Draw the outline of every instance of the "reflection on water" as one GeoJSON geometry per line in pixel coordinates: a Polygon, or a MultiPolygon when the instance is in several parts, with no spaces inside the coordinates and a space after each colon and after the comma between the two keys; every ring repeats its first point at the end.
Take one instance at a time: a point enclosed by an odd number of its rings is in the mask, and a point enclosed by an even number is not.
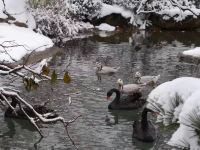
{"type": "MultiPolygon", "coordinates": [[[[52,69],[55,69],[60,75],[64,74],[63,70],[68,70],[72,76],[73,82],[67,85],[63,83],[52,85],[48,83],[44,83],[40,85],[39,90],[28,93],[26,91],[24,96],[30,103],[40,103],[50,99],[49,107],[50,106],[67,119],[69,119],[78,114],[82,114],[83,117],[77,120],[77,122],[70,126],[69,132],[76,143],[80,148],[85,150],[92,149],[96,150],[113,149],[123,149],[128,150],[136,149],[140,150],[151,149],[171,149],[166,143],[174,131],[176,127],[168,128],[158,125],[160,129],[160,136],[155,143],[143,143],[132,138],[132,122],[140,117],[142,108],[138,110],[128,111],[109,111],[107,107],[109,103],[106,99],[106,92],[113,87],[117,87],[116,82],[118,78],[122,78],[126,84],[134,81],[133,76],[136,71],[140,71],[143,75],[155,75],[160,74],[161,78],[159,84],[172,79],[182,76],[190,76],[199,77],[199,66],[178,61],[177,54],[182,51],[189,49],[200,44],[200,39],[197,38],[199,33],[189,32],[160,32],[158,33],[143,33],[139,40],[133,43],[135,35],[115,35],[108,37],[99,37],[98,35],[85,39],[72,41],[68,42],[64,51],[58,55],[54,56],[50,64],[52,69]],[[95,61],[101,58],[109,56],[108,64],[115,67],[120,66],[119,72],[110,76],[102,76],[100,81],[95,73],[95,61]],[[71,94],[72,100],[72,106],[68,109],[68,96],[64,96],[70,93],[79,93],[77,94],[71,94]],[[135,45],[138,41],[140,49],[136,50],[135,45]],[[66,66],[70,61],[70,67],[66,66]],[[105,120],[108,118],[110,123],[105,120]]],[[[29,122],[22,122],[10,120],[4,120],[2,112],[0,115],[0,149],[42,149],[40,150],[49,149],[72,149],[71,142],[67,139],[63,128],[61,124],[43,125],[42,130],[44,132],[45,138],[38,142],[40,136],[33,128],[29,122]]],[[[20,89],[24,90],[23,85],[20,89]]]]}

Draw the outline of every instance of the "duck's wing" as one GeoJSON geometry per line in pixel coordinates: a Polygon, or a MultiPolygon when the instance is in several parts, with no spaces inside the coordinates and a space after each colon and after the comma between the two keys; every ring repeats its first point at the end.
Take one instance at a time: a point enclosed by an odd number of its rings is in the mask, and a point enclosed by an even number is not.
{"type": "Polygon", "coordinates": [[[160,75],[156,76],[142,76],[140,80],[141,83],[147,83],[147,84],[151,82],[156,83],[160,77],[160,75]]]}
{"type": "Polygon", "coordinates": [[[126,93],[132,93],[139,92],[142,87],[137,84],[128,84],[123,86],[123,91],[126,93]]]}
{"type": "Polygon", "coordinates": [[[109,72],[116,72],[118,70],[115,68],[107,66],[103,66],[102,70],[109,72]]]}

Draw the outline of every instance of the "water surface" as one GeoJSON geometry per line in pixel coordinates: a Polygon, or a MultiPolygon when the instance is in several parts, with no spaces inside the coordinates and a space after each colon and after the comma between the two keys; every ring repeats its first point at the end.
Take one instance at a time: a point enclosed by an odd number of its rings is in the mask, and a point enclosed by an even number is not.
{"type": "MultiPolygon", "coordinates": [[[[55,69],[61,77],[66,69],[69,71],[74,81],[67,85],[61,82],[54,85],[47,83],[42,83],[37,91],[27,93],[20,81],[13,84],[23,91],[22,96],[31,103],[41,103],[49,99],[49,106],[54,109],[65,118],[69,119],[79,114],[83,116],[70,126],[69,131],[76,144],[81,149],[86,150],[90,149],[99,150],[109,149],[107,150],[126,150],[171,149],[166,143],[169,139],[177,126],[163,127],[162,125],[158,125],[160,132],[158,140],[154,143],[142,143],[132,138],[132,125],[133,121],[140,118],[142,108],[138,110],[130,111],[109,111],[107,107],[109,103],[106,99],[106,92],[113,87],[117,87],[116,80],[119,78],[123,79],[125,84],[133,82],[133,75],[136,71],[140,71],[144,75],[155,75],[160,74],[161,78],[158,84],[183,76],[188,76],[199,77],[199,67],[196,65],[178,61],[177,54],[180,52],[200,45],[199,33],[193,32],[157,32],[153,33],[142,33],[136,42],[142,45],[140,49],[136,50],[134,45],[130,42],[136,40],[135,35],[122,34],[112,35],[109,37],[101,37],[97,35],[87,38],[68,42],[63,52],[54,56],[50,63],[51,69],[55,69]],[[108,65],[120,67],[119,72],[111,76],[101,76],[101,81],[97,78],[94,67],[96,60],[103,60],[99,58],[107,56],[111,57],[109,62],[108,60],[108,65]],[[68,107],[68,95],[71,92],[72,102],[72,106],[68,107]],[[105,121],[106,115],[112,120],[108,125],[105,121]],[[67,65],[70,61],[70,66],[67,65]]],[[[28,149],[51,150],[56,149],[60,150],[73,149],[73,148],[61,124],[43,125],[41,127],[46,138],[40,139],[40,135],[37,133],[29,122],[9,119],[4,119],[2,110],[0,110],[0,149],[12,149],[19,150],[28,149]]],[[[8,84],[4,79],[3,85],[8,84]]],[[[153,120],[155,119],[150,115],[153,120]]]]}

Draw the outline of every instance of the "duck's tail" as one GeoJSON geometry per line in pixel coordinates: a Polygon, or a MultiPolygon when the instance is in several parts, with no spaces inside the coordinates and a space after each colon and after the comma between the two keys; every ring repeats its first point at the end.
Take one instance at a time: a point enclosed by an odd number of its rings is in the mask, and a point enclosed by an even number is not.
{"type": "Polygon", "coordinates": [[[158,76],[155,76],[153,80],[155,84],[160,78],[160,75],[156,75],[158,76]]]}
{"type": "Polygon", "coordinates": [[[115,68],[117,67],[114,68],[117,70],[121,69],[120,68],[120,67],[115,68]]]}

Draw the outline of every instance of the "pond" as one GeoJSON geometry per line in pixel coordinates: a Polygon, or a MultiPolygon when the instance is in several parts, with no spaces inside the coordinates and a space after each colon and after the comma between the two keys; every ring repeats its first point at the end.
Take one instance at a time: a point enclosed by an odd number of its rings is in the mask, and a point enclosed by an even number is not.
{"type": "MultiPolygon", "coordinates": [[[[177,57],[178,53],[200,45],[199,32],[154,32],[150,33],[139,33],[139,38],[129,33],[123,34],[116,34],[107,36],[103,33],[86,38],[69,41],[63,51],[54,56],[50,62],[51,70],[55,69],[61,77],[66,69],[69,71],[73,79],[70,84],[65,84],[59,81],[53,85],[44,81],[37,91],[26,92],[21,81],[13,84],[22,90],[22,96],[32,104],[38,104],[49,100],[48,106],[54,109],[65,118],[69,119],[79,114],[83,116],[69,127],[69,131],[71,136],[79,148],[85,150],[91,149],[98,150],[103,150],[105,149],[112,150],[116,149],[121,150],[126,150],[171,149],[166,143],[170,138],[177,126],[164,127],[158,124],[159,132],[159,137],[155,143],[143,143],[132,138],[132,122],[140,118],[142,108],[137,110],[129,111],[109,111],[107,107],[109,103],[106,99],[106,93],[110,88],[117,87],[116,82],[118,78],[124,79],[124,83],[133,83],[133,76],[136,71],[140,71],[144,75],[156,75],[160,73],[161,77],[158,84],[183,76],[188,76],[199,77],[199,66],[179,61],[177,57]],[[119,72],[110,76],[102,76],[100,81],[95,73],[95,62],[101,58],[101,57],[109,57],[108,65],[120,67],[119,72]],[[68,107],[68,93],[72,98],[72,105],[68,107]],[[108,125],[105,121],[107,115],[112,120],[108,125]],[[141,47],[137,48],[133,43],[140,43],[141,47]]],[[[21,150],[25,149],[52,150],[57,149],[59,150],[74,149],[66,134],[62,124],[40,125],[45,136],[41,141],[40,136],[28,121],[23,121],[8,119],[4,119],[3,112],[4,111],[0,110],[0,149],[10,149],[21,150]]],[[[9,84],[2,80],[1,85],[9,84]]],[[[155,121],[152,116],[149,117],[155,121]]]]}

